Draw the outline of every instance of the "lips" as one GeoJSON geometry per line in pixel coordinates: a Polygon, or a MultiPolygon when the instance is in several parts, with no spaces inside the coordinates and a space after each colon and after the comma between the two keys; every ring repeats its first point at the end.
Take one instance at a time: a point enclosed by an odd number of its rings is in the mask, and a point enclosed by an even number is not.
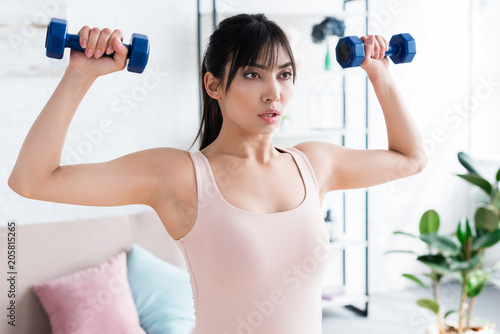
{"type": "Polygon", "coordinates": [[[258,115],[260,116],[273,117],[278,116],[280,115],[280,111],[276,109],[270,109],[258,115]]]}
{"type": "Polygon", "coordinates": [[[279,110],[274,109],[270,109],[258,115],[263,121],[269,124],[274,124],[278,123],[280,118],[280,114],[279,110]]]}

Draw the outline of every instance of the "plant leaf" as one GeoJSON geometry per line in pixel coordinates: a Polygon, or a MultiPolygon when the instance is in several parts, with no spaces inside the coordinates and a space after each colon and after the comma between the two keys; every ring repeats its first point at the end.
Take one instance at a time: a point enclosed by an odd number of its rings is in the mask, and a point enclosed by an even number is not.
{"type": "Polygon", "coordinates": [[[471,298],[478,296],[485,286],[488,281],[488,276],[489,276],[485,271],[481,270],[477,270],[470,273],[468,279],[469,277],[467,288],[467,296],[471,298]]]}
{"type": "Polygon", "coordinates": [[[470,271],[476,268],[480,262],[482,258],[482,253],[478,252],[469,260],[467,261],[452,260],[449,264],[449,269],[453,271],[470,271]]]}
{"type": "Polygon", "coordinates": [[[500,219],[497,213],[492,206],[481,206],[476,210],[475,217],[475,227],[487,230],[487,231],[492,232],[499,228],[500,219]]]}
{"type": "Polygon", "coordinates": [[[468,220],[467,218],[462,217],[459,222],[457,228],[456,234],[458,239],[462,245],[462,246],[465,245],[465,244],[467,240],[467,229],[466,225],[468,220]]]}
{"type": "Polygon", "coordinates": [[[499,182],[500,182],[500,169],[499,169],[496,175],[496,181],[499,182]]]}
{"type": "Polygon", "coordinates": [[[474,224],[471,223],[466,217],[462,217],[459,222],[456,233],[457,237],[461,244],[464,250],[466,248],[468,240],[468,237],[471,236],[473,240],[477,237],[477,233],[474,224]]]}
{"type": "Polygon", "coordinates": [[[433,271],[434,272],[422,274],[423,275],[430,278],[432,280],[436,279],[438,283],[442,280],[440,279],[443,278],[443,275],[437,272],[433,271]]]}
{"type": "Polygon", "coordinates": [[[467,154],[463,152],[459,152],[457,155],[459,161],[462,165],[464,167],[470,172],[473,173],[480,175],[475,165],[475,163],[473,159],[467,154]]]}
{"type": "Polygon", "coordinates": [[[450,275],[455,276],[457,272],[450,270],[450,269],[445,257],[442,255],[437,254],[439,255],[428,255],[418,256],[417,260],[425,264],[431,268],[432,269],[444,275],[450,275]]]}
{"type": "Polygon", "coordinates": [[[442,274],[435,272],[431,272],[433,273],[424,273],[423,275],[427,277],[428,277],[433,280],[436,279],[437,279],[438,284],[443,276],[442,274]]]}
{"type": "Polygon", "coordinates": [[[500,288],[500,280],[498,280],[491,276],[488,277],[489,282],[493,283],[496,286],[500,288]]]}
{"type": "Polygon", "coordinates": [[[396,231],[392,233],[395,235],[397,235],[397,234],[409,236],[415,238],[417,238],[418,240],[419,237],[413,234],[408,233],[400,231],[396,231]]]}
{"type": "Polygon", "coordinates": [[[473,250],[477,250],[490,247],[494,245],[499,241],[500,241],[500,229],[485,234],[480,237],[473,242],[473,250]]]}
{"type": "Polygon", "coordinates": [[[428,286],[423,283],[420,279],[413,275],[409,274],[403,274],[402,276],[409,279],[410,280],[416,283],[422,287],[426,289],[428,289],[428,286]]]}
{"type": "Polygon", "coordinates": [[[420,233],[421,234],[436,234],[439,228],[440,221],[438,213],[434,210],[430,209],[432,210],[425,211],[421,218],[419,227],[420,233]]]}
{"type": "Polygon", "coordinates": [[[447,314],[444,315],[444,319],[446,319],[449,315],[459,311],[455,310],[451,310],[445,313],[447,314]]]}
{"type": "Polygon", "coordinates": [[[491,196],[492,189],[492,185],[485,179],[479,175],[474,173],[471,173],[467,174],[458,174],[456,175],[471,183],[479,187],[483,190],[489,195],[487,196],[491,196]]]}
{"type": "Polygon", "coordinates": [[[494,194],[492,200],[492,205],[496,210],[498,213],[500,210],[500,192],[497,187],[493,190],[494,194]]]}
{"type": "Polygon", "coordinates": [[[392,250],[384,252],[384,254],[395,253],[407,253],[415,255],[417,255],[414,251],[400,250],[392,250]]]}
{"type": "Polygon", "coordinates": [[[495,273],[496,271],[500,269],[500,261],[497,261],[497,263],[496,261],[490,269],[491,273],[495,273]]]}
{"type": "Polygon", "coordinates": [[[457,255],[460,250],[460,246],[456,239],[451,236],[444,235],[430,234],[425,234],[420,236],[420,239],[428,244],[433,247],[443,252],[453,255],[457,255]]]}
{"type": "Polygon", "coordinates": [[[421,299],[417,301],[417,304],[422,307],[430,310],[437,315],[439,312],[439,306],[436,301],[428,299],[421,299]]]}
{"type": "Polygon", "coordinates": [[[470,236],[472,236],[473,240],[477,238],[477,232],[473,223],[472,223],[467,219],[466,218],[466,223],[467,237],[470,236]]]}

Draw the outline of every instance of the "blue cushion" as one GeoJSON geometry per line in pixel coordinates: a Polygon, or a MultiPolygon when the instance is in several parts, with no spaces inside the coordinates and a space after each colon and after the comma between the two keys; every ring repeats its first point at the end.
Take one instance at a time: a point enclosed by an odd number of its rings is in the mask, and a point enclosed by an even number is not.
{"type": "Polygon", "coordinates": [[[193,330],[195,321],[193,297],[188,273],[180,268],[160,259],[150,252],[137,244],[133,243],[127,259],[128,278],[133,297],[138,313],[141,327],[149,334],[189,334],[193,330]]]}

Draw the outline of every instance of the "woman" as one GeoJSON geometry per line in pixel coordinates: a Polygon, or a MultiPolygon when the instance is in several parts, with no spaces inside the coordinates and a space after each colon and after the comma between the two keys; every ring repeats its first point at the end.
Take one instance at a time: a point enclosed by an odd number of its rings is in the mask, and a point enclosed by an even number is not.
{"type": "Polygon", "coordinates": [[[121,31],[83,27],[80,31],[80,42],[86,53],[71,51],[70,63],[55,91],[29,131],[9,180],[9,186],[22,196],[45,201],[95,206],[113,206],[133,204],[147,204],[157,212],[167,231],[175,240],[185,257],[191,279],[196,312],[196,333],[285,333],[290,334],[321,333],[321,284],[328,238],[320,210],[325,195],[332,190],[367,187],[420,172],[426,164],[419,133],[388,70],[388,61],[384,56],[389,44],[381,36],[363,36],[366,57],[361,66],[367,73],[383,110],[387,126],[389,150],[356,150],[324,142],[305,142],[288,149],[273,147],[272,136],[293,94],[296,71],[293,54],[284,32],[273,22],[261,14],[234,16],[221,22],[210,38],[202,64],[203,109],[202,122],[198,136],[202,135],[200,151],[192,152],[171,148],[158,148],[135,152],[107,162],[59,166],[66,133],[77,107],[97,77],[124,69],[127,50],[123,44],[121,31]],[[103,52],[115,54],[113,58],[102,56],[103,52]]]}

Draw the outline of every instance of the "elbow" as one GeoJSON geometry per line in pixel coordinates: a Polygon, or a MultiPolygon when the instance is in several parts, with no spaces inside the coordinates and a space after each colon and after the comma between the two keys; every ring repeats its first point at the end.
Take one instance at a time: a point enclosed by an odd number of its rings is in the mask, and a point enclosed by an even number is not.
{"type": "Polygon", "coordinates": [[[43,179],[38,178],[30,177],[25,173],[21,173],[14,169],[8,179],[8,184],[9,188],[19,195],[26,198],[31,199],[40,199],[41,191],[46,184],[47,178],[43,179]]]}
{"type": "Polygon", "coordinates": [[[421,172],[426,168],[427,164],[427,158],[423,150],[416,150],[411,153],[404,154],[400,152],[396,152],[400,154],[400,159],[397,168],[399,177],[401,178],[411,176],[417,174],[421,172]]]}
{"type": "Polygon", "coordinates": [[[17,178],[11,174],[8,180],[8,184],[9,188],[19,195],[26,198],[30,198],[30,194],[27,187],[22,185],[23,183],[17,178]]]}
{"type": "Polygon", "coordinates": [[[423,161],[420,161],[416,162],[416,170],[415,174],[421,173],[426,167],[427,165],[427,160],[423,161]]]}
{"type": "Polygon", "coordinates": [[[414,156],[408,158],[410,163],[413,168],[412,169],[414,173],[412,174],[417,174],[421,172],[426,168],[427,164],[427,157],[424,151],[425,150],[418,150],[419,153],[414,155],[414,156]]]}

